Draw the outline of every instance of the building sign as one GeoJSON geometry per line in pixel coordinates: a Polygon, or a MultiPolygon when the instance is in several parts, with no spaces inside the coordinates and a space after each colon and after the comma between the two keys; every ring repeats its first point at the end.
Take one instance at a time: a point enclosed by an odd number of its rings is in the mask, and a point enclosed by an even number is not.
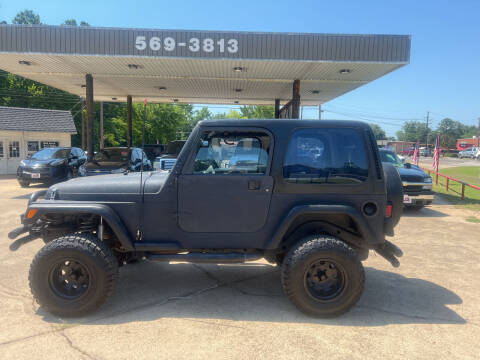
{"type": "Polygon", "coordinates": [[[162,49],[168,52],[174,51],[176,47],[182,47],[187,49],[191,52],[197,52],[202,51],[206,53],[210,53],[216,50],[220,53],[238,53],[238,40],[233,38],[229,39],[222,38],[216,41],[211,38],[205,38],[201,39],[193,37],[184,42],[177,42],[175,38],[169,36],[162,39],[156,36],[149,37],[145,36],[137,36],[136,38],[135,45],[136,49],[141,51],[147,49],[147,45],[152,51],[158,51],[162,49]]]}

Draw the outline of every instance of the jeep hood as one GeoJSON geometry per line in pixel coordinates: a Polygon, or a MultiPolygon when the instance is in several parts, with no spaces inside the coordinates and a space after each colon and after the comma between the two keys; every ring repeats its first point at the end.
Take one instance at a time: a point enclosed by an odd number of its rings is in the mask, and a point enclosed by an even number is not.
{"type": "Polygon", "coordinates": [[[140,173],[131,173],[127,175],[121,174],[104,175],[91,177],[81,177],[53,185],[47,190],[46,199],[84,201],[115,201],[119,202],[128,201],[141,201],[143,188],[147,192],[157,192],[162,188],[166,181],[168,174],[167,172],[144,172],[142,178],[143,183],[142,190],[140,184],[141,178],[140,173]]]}

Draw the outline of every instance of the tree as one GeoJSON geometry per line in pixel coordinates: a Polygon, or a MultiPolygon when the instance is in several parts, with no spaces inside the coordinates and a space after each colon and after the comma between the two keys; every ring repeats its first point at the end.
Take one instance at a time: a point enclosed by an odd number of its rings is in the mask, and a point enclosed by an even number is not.
{"type": "Polygon", "coordinates": [[[385,131],[379,125],[375,124],[369,124],[372,129],[376,140],[386,140],[387,138],[385,131]]]}
{"type": "Polygon", "coordinates": [[[25,10],[20,12],[19,12],[12,21],[13,24],[21,24],[32,25],[41,24],[40,17],[40,16],[36,14],[31,10],[25,10]]]}
{"type": "Polygon", "coordinates": [[[274,114],[275,114],[273,106],[256,106],[249,105],[245,106],[241,106],[240,109],[241,116],[244,118],[253,119],[269,119],[274,118],[274,114]]]}
{"type": "Polygon", "coordinates": [[[405,141],[416,142],[418,139],[421,143],[426,141],[427,132],[432,136],[432,130],[426,126],[426,123],[419,121],[406,121],[403,125],[401,131],[397,131],[396,135],[399,141],[405,141]]]}
{"type": "MultiPolygon", "coordinates": [[[[66,19],[62,25],[74,26],[78,26],[77,21],[74,19],[66,19]]],[[[85,26],[87,27],[91,25],[84,21],[80,21],[80,26],[85,26]]]]}
{"type": "Polygon", "coordinates": [[[67,19],[67,21],[66,19],[62,25],[77,26],[77,23],[75,19],[67,19]]]}
{"type": "Polygon", "coordinates": [[[0,24],[6,24],[8,23],[4,20],[2,21],[0,21],[0,24]]]}

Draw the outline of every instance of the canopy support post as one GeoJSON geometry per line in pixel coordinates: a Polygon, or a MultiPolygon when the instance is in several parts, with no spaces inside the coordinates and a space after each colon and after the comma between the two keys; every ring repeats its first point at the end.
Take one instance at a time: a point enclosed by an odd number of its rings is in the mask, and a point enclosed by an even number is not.
{"type": "Polygon", "coordinates": [[[91,74],[86,74],[86,96],[87,118],[87,144],[88,160],[92,160],[94,153],[94,133],[93,129],[94,125],[94,103],[93,82],[93,78],[91,74]]]}

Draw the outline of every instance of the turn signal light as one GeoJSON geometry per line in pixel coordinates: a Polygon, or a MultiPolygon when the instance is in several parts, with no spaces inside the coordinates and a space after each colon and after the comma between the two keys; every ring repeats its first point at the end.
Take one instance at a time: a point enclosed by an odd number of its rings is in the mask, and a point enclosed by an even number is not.
{"type": "Polygon", "coordinates": [[[390,218],[392,216],[393,206],[392,204],[387,204],[386,209],[386,214],[385,214],[387,218],[390,218]]]}
{"type": "Polygon", "coordinates": [[[33,218],[36,214],[39,211],[36,209],[30,209],[27,214],[26,218],[29,219],[33,218]]]}

